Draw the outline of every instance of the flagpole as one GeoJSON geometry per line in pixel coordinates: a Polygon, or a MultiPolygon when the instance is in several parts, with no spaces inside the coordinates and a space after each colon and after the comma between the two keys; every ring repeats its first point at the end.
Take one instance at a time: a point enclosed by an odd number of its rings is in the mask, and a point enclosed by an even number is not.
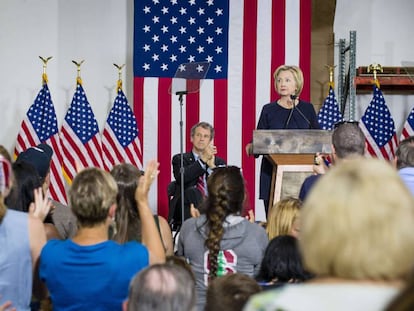
{"type": "Polygon", "coordinates": [[[53,57],[51,56],[50,56],[46,58],[39,56],[39,57],[43,62],[43,66],[42,81],[42,85],[44,85],[48,83],[47,72],[46,74],[47,65],[48,61],[53,57]]]}

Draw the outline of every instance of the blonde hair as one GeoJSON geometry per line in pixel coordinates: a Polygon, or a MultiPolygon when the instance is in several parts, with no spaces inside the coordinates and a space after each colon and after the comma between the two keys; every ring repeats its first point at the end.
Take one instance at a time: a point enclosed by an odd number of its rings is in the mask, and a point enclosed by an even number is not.
{"type": "Polygon", "coordinates": [[[319,180],[305,202],[301,214],[301,235],[300,246],[302,250],[305,265],[308,270],[320,276],[329,276],[349,279],[392,280],[400,279],[410,271],[414,262],[414,235],[412,231],[414,226],[414,199],[390,164],[377,159],[366,159],[362,158],[346,161],[329,170],[329,172],[319,180]]]}
{"type": "Polygon", "coordinates": [[[277,79],[279,75],[282,71],[290,71],[293,75],[296,85],[295,96],[299,96],[302,91],[304,82],[303,72],[302,71],[298,66],[293,66],[283,65],[281,66],[280,66],[274,71],[273,76],[274,80],[274,84],[276,91],[278,91],[276,85],[277,79]]]}
{"type": "Polygon", "coordinates": [[[299,199],[291,197],[280,200],[274,205],[270,211],[266,227],[266,231],[270,240],[277,236],[284,235],[290,235],[293,225],[294,221],[299,217],[299,213],[302,203],[299,199]]]}
{"type": "Polygon", "coordinates": [[[83,227],[92,227],[105,221],[108,215],[109,208],[116,203],[116,197],[118,188],[116,183],[112,176],[107,172],[97,168],[87,168],[79,173],[75,178],[69,191],[69,197],[72,210],[76,217],[79,223],[83,227]]]}

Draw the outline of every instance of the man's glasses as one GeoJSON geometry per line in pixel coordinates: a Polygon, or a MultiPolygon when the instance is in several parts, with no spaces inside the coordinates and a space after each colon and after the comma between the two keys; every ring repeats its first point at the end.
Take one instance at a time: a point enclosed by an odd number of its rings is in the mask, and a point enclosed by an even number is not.
{"type": "Polygon", "coordinates": [[[350,124],[358,126],[359,125],[359,121],[349,120],[342,120],[337,122],[333,125],[333,129],[337,129],[339,127],[344,124],[350,124]]]}

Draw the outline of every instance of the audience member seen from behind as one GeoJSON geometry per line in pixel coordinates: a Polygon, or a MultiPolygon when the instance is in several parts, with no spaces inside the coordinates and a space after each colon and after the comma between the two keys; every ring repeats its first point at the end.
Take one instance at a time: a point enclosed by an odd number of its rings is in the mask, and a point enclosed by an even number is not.
{"type": "Polygon", "coordinates": [[[303,257],[305,268],[317,276],[314,280],[305,283],[285,286],[278,290],[267,291],[266,295],[258,295],[249,301],[247,310],[347,310],[383,310],[399,291],[405,278],[412,270],[414,259],[414,237],[412,230],[414,223],[414,199],[399,177],[396,171],[386,162],[376,159],[357,159],[343,162],[331,169],[314,187],[301,210],[301,238],[299,242],[303,257]]]}
{"type": "MultiPolygon", "coordinates": [[[[257,130],[282,129],[320,129],[314,108],[312,104],[298,98],[302,91],[304,82],[303,74],[300,68],[296,66],[290,66],[282,65],[276,69],[273,75],[274,79],[274,86],[276,91],[280,97],[277,101],[269,103],[263,106],[257,126],[257,130]]],[[[271,183],[273,168],[273,164],[265,157],[262,158],[260,177],[260,190],[259,199],[263,199],[266,215],[268,212],[271,183]]],[[[249,156],[253,153],[252,143],[246,144],[246,151],[249,156]]]]}
{"type": "MultiPolygon", "coordinates": [[[[200,122],[191,127],[191,135],[192,151],[183,153],[184,199],[184,219],[191,217],[190,212],[191,203],[195,208],[199,208],[200,204],[205,196],[205,191],[207,183],[207,177],[215,167],[222,166],[226,164],[224,160],[217,156],[217,149],[213,142],[215,132],[213,126],[206,122],[200,122]]],[[[173,224],[181,224],[182,220],[181,203],[181,154],[175,154],[172,159],[173,172],[175,180],[169,186],[169,195],[172,197],[170,201],[169,222],[173,224]]]]}
{"type": "MultiPolygon", "coordinates": [[[[332,135],[332,153],[330,156],[334,165],[342,161],[362,157],[364,156],[366,149],[365,135],[360,128],[357,121],[342,121],[334,124],[334,131],[332,135]]],[[[315,157],[315,163],[313,167],[315,174],[307,177],[304,181],[300,189],[299,198],[303,201],[305,200],[308,194],[318,179],[327,172],[328,168],[324,160],[324,155],[318,154],[315,157]]]]}
{"type": "Polygon", "coordinates": [[[241,311],[251,295],[255,294],[261,291],[261,288],[254,279],[246,275],[239,273],[233,273],[215,279],[208,285],[205,311],[241,311]]]}
{"type": "Polygon", "coordinates": [[[270,210],[266,226],[266,231],[270,240],[277,236],[284,235],[290,235],[298,238],[300,230],[300,219],[299,214],[302,203],[299,199],[291,197],[280,200],[270,210]]]}
{"type": "Polygon", "coordinates": [[[397,149],[395,159],[394,159],[397,170],[398,168],[398,173],[407,187],[408,187],[412,194],[414,195],[414,135],[401,141],[397,149]]]}
{"type": "Polygon", "coordinates": [[[53,305],[56,310],[122,310],[122,303],[127,296],[129,282],[136,273],[150,264],[165,262],[165,253],[148,201],[148,192],[153,181],[158,172],[158,163],[151,161],[143,178],[140,179],[135,194],[141,221],[142,244],[133,241],[122,244],[108,240],[108,230],[110,225],[114,220],[116,209],[117,184],[110,174],[97,168],[89,168],[82,171],[75,177],[69,192],[70,204],[79,224],[79,228],[73,239],[63,240],[50,240],[42,250],[41,255],[40,276],[47,286],[49,290],[53,305]]]}
{"type": "Polygon", "coordinates": [[[299,283],[307,280],[311,278],[311,274],[304,270],[301,256],[296,238],[289,235],[279,235],[270,241],[267,247],[256,279],[265,291],[266,290],[282,286],[288,283],[299,283]]]}
{"type": "Polygon", "coordinates": [[[0,247],[1,251],[0,262],[0,306],[4,307],[8,305],[7,301],[11,301],[13,307],[19,310],[30,310],[30,305],[32,294],[38,299],[43,299],[46,295],[46,290],[37,277],[38,273],[39,257],[42,248],[46,242],[46,236],[44,227],[41,221],[49,211],[50,206],[43,198],[41,191],[35,192],[35,202],[30,208],[29,213],[8,209],[4,202],[4,198],[8,195],[13,182],[12,169],[11,165],[4,157],[0,156],[0,247]]]}
{"type": "Polygon", "coordinates": [[[203,206],[204,214],[197,218],[192,218],[185,221],[181,229],[178,244],[177,255],[185,257],[192,267],[196,278],[197,302],[198,310],[203,310],[205,303],[206,288],[211,280],[224,275],[238,272],[253,277],[258,271],[268,240],[265,230],[257,224],[250,222],[242,216],[243,204],[245,197],[245,186],[243,177],[238,167],[230,166],[215,169],[208,179],[208,196],[203,206]]]}
{"type": "MultiPolygon", "coordinates": [[[[53,150],[48,144],[39,144],[39,145],[31,147],[20,153],[16,159],[16,163],[25,163],[31,165],[37,172],[39,176],[44,195],[48,195],[51,182],[50,165],[53,155],[53,150]]],[[[49,223],[53,223],[61,238],[64,239],[70,238],[74,236],[77,230],[76,218],[69,207],[55,200],[51,199],[51,201],[54,207],[46,221],[49,223]]]]}
{"type": "MultiPolygon", "coordinates": [[[[140,170],[131,164],[123,163],[113,167],[111,174],[118,186],[117,203],[117,207],[115,215],[115,227],[116,229],[112,239],[118,242],[123,243],[135,240],[141,243],[141,221],[136,204],[135,193],[139,180],[143,174],[140,170]]],[[[166,220],[161,216],[154,215],[154,220],[156,224],[164,246],[167,255],[173,255],[173,246],[171,230],[166,220]]]]}
{"type": "Polygon", "coordinates": [[[167,311],[194,311],[196,298],[195,293],[194,280],[188,270],[178,265],[164,264],[158,264],[149,267],[139,272],[132,280],[129,287],[129,292],[128,299],[123,306],[123,311],[137,311],[141,310],[150,311],[156,311],[160,310],[167,311]]]}
{"type": "MultiPolygon", "coordinates": [[[[12,165],[15,182],[8,197],[7,195],[6,202],[8,208],[28,213],[30,204],[34,201],[34,194],[35,190],[43,192],[41,179],[34,167],[28,163],[16,161],[12,165]]],[[[47,240],[54,238],[59,239],[61,238],[56,228],[53,223],[51,216],[52,211],[43,219],[47,240]]],[[[50,201],[50,206],[52,205],[50,201]]]]}

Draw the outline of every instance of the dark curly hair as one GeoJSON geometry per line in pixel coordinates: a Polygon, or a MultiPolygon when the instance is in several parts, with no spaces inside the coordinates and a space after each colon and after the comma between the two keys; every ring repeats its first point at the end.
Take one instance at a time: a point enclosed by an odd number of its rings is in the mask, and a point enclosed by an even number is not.
{"type": "Polygon", "coordinates": [[[303,269],[302,261],[296,237],[287,235],[282,235],[274,238],[270,241],[266,249],[261,265],[260,270],[255,279],[261,282],[268,282],[275,281],[276,283],[297,282],[301,282],[311,278],[311,275],[303,269]]]}
{"type": "Polygon", "coordinates": [[[234,166],[228,166],[215,169],[208,179],[207,185],[208,191],[208,195],[203,208],[205,212],[209,229],[208,235],[205,244],[209,251],[209,277],[212,279],[216,278],[218,266],[218,256],[220,249],[220,243],[224,233],[223,222],[228,215],[235,214],[241,214],[243,208],[243,204],[245,196],[245,188],[244,179],[238,167],[234,166]]]}

